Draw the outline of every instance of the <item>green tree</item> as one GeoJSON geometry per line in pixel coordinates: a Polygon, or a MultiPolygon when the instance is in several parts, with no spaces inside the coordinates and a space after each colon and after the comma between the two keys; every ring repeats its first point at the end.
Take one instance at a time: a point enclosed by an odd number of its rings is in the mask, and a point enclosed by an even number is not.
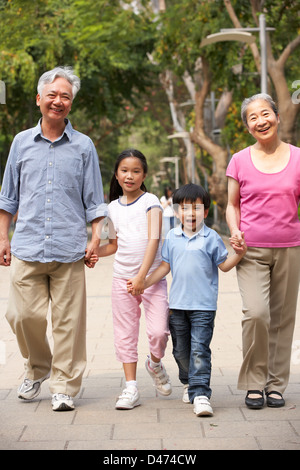
{"type": "Polygon", "coordinates": [[[297,143],[294,129],[300,105],[292,102],[291,87],[300,71],[299,66],[292,54],[300,43],[298,26],[299,12],[298,2],[292,1],[221,0],[212,1],[177,0],[166,2],[166,12],[160,15],[159,31],[160,35],[152,59],[159,63],[164,80],[163,86],[168,94],[174,128],[178,131],[184,131],[185,139],[192,141],[199,147],[197,165],[208,181],[211,194],[217,203],[222,216],[226,206],[227,183],[225,172],[230,154],[249,143],[249,138],[238,117],[240,104],[244,97],[249,96],[260,91],[260,55],[258,46],[259,40],[257,35],[257,43],[250,47],[238,42],[217,43],[200,48],[201,40],[210,34],[219,32],[221,28],[244,27],[257,27],[258,16],[262,11],[266,14],[268,26],[276,26],[276,32],[268,35],[268,64],[270,93],[279,102],[279,111],[284,122],[281,128],[282,138],[290,142],[297,143]],[[213,116],[209,111],[211,107],[209,102],[211,90],[215,94],[218,105],[213,116]],[[185,108],[184,117],[181,96],[189,96],[191,106],[185,108]],[[212,132],[216,127],[222,131],[221,137],[217,137],[212,132]],[[239,64],[241,72],[235,72],[239,64]],[[186,94],[181,91],[185,86],[186,94]]]}
{"type": "Polygon", "coordinates": [[[155,68],[147,58],[147,52],[153,48],[155,27],[146,14],[135,14],[132,8],[123,8],[131,2],[107,1],[36,0],[32,2],[0,0],[0,20],[1,26],[0,49],[0,79],[5,82],[7,91],[6,104],[0,106],[0,121],[2,132],[0,143],[0,150],[2,157],[1,165],[3,170],[10,144],[14,135],[22,129],[33,126],[41,115],[35,104],[36,87],[39,76],[46,70],[58,65],[71,65],[80,76],[82,87],[74,102],[72,110],[72,123],[83,131],[88,131],[99,144],[97,148],[101,161],[105,161],[111,153],[116,154],[116,146],[122,125],[129,125],[131,120],[127,112],[128,103],[136,107],[136,116],[143,107],[143,101],[141,97],[152,84],[155,77],[155,68]],[[103,136],[107,137],[105,146],[100,145],[103,136]]]}

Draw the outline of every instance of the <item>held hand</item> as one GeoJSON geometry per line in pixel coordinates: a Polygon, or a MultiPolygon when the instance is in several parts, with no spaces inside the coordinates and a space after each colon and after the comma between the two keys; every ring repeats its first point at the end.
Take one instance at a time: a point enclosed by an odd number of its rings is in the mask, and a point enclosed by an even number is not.
{"type": "Polygon", "coordinates": [[[127,291],[130,293],[132,290],[132,280],[130,279],[128,280],[127,281],[127,291]]]}
{"type": "Polygon", "coordinates": [[[87,245],[85,252],[85,258],[88,259],[90,258],[92,254],[97,253],[99,246],[99,239],[95,239],[95,240],[92,239],[87,245]]]}
{"type": "Polygon", "coordinates": [[[10,266],[11,262],[11,257],[10,244],[8,240],[7,242],[0,245],[0,265],[5,266],[10,266]]]}
{"type": "Polygon", "coordinates": [[[127,281],[127,290],[131,295],[136,296],[144,293],[144,279],[141,279],[137,277],[134,278],[127,281]]]}
{"type": "Polygon", "coordinates": [[[243,255],[245,254],[247,250],[247,246],[244,237],[244,232],[239,232],[231,237],[230,239],[230,243],[235,252],[239,255],[243,255]]]}
{"type": "Polygon", "coordinates": [[[87,255],[87,250],[84,252],[86,253],[84,263],[85,261],[85,265],[90,268],[94,268],[99,259],[98,255],[95,253],[91,253],[88,258],[87,255]]]}
{"type": "Polygon", "coordinates": [[[243,246],[242,249],[243,247],[243,252],[241,253],[243,257],[246,253],[247,251],[247,249],[248,248],[245,242],[243,246]]]}
{"type": "Polygon", "coordinates": [[[99,243],[99,239],[95,239],[91,238],[93,239],[89,242],[85,251],[85,262],[86,266],[90,268],[94,268],[95,264],[97,263],[99,259],[98,254],[99,243]]]}
{"type": "Polygon", "coordinates": [[[127,281],[127,292],[133,295],[133,288],[132,281],[131,279],[127,281]]]}
{"type": "Polygon", "coordinates": [[[244,239],[244,231],[242,234],[243,242],[241,248],[243,249],[242,253],[240,253],[243,257],[246,253],[247,251],[247,247],[248,248],[246,243],[244,239]]]}
{"type": "Polygon", "coordinates": [[[233,233],[229,240],[232,247],[237,254],[241,254],[244,253],[244,246],[245,242],[244,237],[244,232],[236,231],[238,232],[233,233]]]}

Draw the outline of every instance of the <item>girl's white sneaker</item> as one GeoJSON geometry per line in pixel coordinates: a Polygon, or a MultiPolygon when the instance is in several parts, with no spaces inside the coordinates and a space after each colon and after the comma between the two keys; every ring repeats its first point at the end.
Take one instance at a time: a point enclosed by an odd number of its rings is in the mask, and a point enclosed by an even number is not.
{"type": "Polygon", "coordinates": [[[158,366],[154,368],[151,368],[150,363],[150,359],[148,355],[145,364],[146,369],[152,378],[153,379],[153,383],[158,393],[159,393],[164,396],[169,396],[172,392],[172,388],[170,380],[165,368],[163,364],[160,362],[158,366]]]}
{"type": "Polygon", "coordinates": [[[132,409],[135,407],[140,405],[140,396],[138,391],[136,387],[128,386],[130,387],[125,388],[120,396],[119,396],[115,406],[116,409],[123,409],[125,410],[132,409]]]}
{"type": "Polygon", "coordinates": [[[196,396],[194,400],[194,413],[198,416],[213,416],[213,411],[208,398],[205,396],[196,396]]]}

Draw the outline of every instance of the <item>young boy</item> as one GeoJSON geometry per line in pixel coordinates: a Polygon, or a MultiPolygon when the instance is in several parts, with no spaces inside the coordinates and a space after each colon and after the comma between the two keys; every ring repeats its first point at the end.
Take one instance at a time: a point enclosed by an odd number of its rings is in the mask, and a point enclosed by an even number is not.
{"type": "MultiPolygon", "coordinates": [[[[207,217],[210,205],[210,196],[202,187],[194,184],[188,184],[176,190],[173,196],[173,203],[176,216],[180,219],[181,225],[170,231],[163,245],[162,252],[162,262],[156,270],[146,278],[145,289],[157,282],[168,274],[172,270],[172,282],[169,295],[170,319],[170,329],[173,345],[173,354],[179,369],[179,379],[184,385],[183,401],[194,403],[194,413],[198,416],[213,416],[213,411],[209,401],[211,394],[210,382],[211,372],[211,355],[210,344],[212,337],[217,304],[218,288],[218,267],[225,273],[237,265],[246,252],[247,248],[244,242],[242,254],[234,254],[228,258],[228,253],[222,239],[216,232],[205,225],[203,220],[207,217]]],[[[128,291],[131,292],[131,281],[128,280],[128,291]]]]}

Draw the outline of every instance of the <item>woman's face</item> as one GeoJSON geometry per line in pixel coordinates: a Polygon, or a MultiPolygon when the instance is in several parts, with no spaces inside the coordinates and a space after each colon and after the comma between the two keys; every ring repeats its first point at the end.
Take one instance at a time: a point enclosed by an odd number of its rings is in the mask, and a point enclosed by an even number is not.
{"type": "Polygon", "coordinates": [[[252,136],[258,141],[263,142],[267,142],[277,137],[278,128],[279,122],[279,116],[276,116],[272,108],[268,102],[262,99],[257,99],[248,105],[247,112],[247,123],[248,129],[252,136]]]}

